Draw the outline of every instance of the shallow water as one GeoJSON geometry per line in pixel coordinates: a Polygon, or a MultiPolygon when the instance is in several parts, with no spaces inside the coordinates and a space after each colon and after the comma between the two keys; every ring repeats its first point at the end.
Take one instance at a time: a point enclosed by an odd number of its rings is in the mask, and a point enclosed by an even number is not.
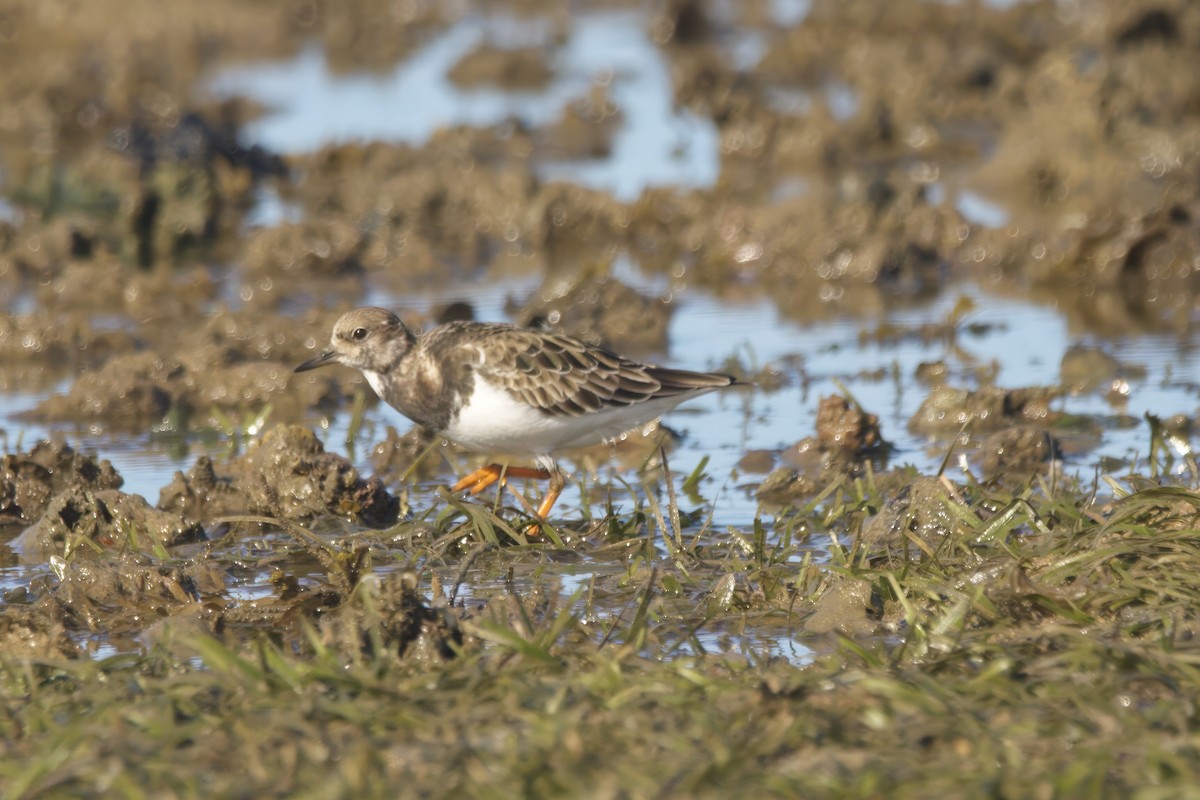
{"type": "MultiPolygon", "coordinates": [[[[716,524],[744,525],[760,512],[751,493],[739,488],[735,465],[747,449],[778,450],[810,434],[819,396],[839,391],[835,379],[845,385],[866,409],[881,416],[884,436],[894,447],[890,463],[911,463],[924,472],[936,470],[945,453],[905,427],[925,395],[912,376],[919,363],[945,358],[954,372],[995,361],[1000,367],[997,384],[1008,387],[1055,385],[1061,357],[1074,344],[1098,345],[1124,363],[1145,367],[1145,377],[1130,379],[1128,406],[1115,409],[1099,392],[1065,399],[1065,412],[1103,417],[1190,414],[1195,408],[1196,371],[1187,343],[1167,335],[1144,335],[1103,342],[1071,331],[1053,307],[999,297],[974,284],[950,286],[934,301],[888,312],[878,319],[841,318],[805,326],[788,319],[766,298],[733,303],[687,287],[685,281],[643,277],[620,256],[614,274],[646,292],[673,297],[670,349],[664,358],[687,368],[718,368],[727,359],[782,366],[789,385],[771,395],[753,391],[700,398],[671,415],[666,422],[685,435],[672,465],[685,476],[705,455],[710,458],[708,496],[717,509],[716,524]],[[967,321],[985,332],[958,338],[960,350],[911,338],[883,344],[859,343],[862,328],[886,325],[907,328],[944,321],[961,296],[976,303],[967,321]]],[[[550,25],[500,15],[464,18],[386,75],[332,75],[319,49],[311,46],[290,62],[233,68],[213,78],[209,89],[223,95],[242,94],[266,104],[273,111],[247,129],[247,139],[286,152],[309,150],[337,140],[376,138],[421,143],[440,126],[460,124],[491,125],[511,116],[531,125],[550,123],[566,103],[581,96],[596,79],[608,83],[625,117],[610,157],[578,163],[541,163],[542,177],[583,183],[629,200],[651,185],[708,186],[715,182],[719,163],[718,143],[711,123],[672,107],[668,64],[647,36],[645,15],[630,11],[589,13],[573,20],[564,44],[553,48],[550,25]],[[545,91],[462,90],[446,78],[451,65],[484,39],[503,46],[547,46],[557,76],[545,91]]],[[[482,319],[503,319],[506,299],[527,297],[541,282],[534,276],[500,282],[462,284],[409,297],[373,293],[369,301],[398,308],[426,307],[451,300],[468,300],[482,319]]],[[[1090,475],[1103,457],[1127,461],[1146,455],[1149,438],[1145,425],[1108,425],[1101,448],[1067,462],[1067,471],[1090,475]]],[[[968,221],[1002,229],[1011,219],[1007,209],[970,188],[933,185],[932,197],[955,205],[968,221]]],[[[771,2],[769,12],[776,24],[794,24],[808,14],[807,2],[771,2]]],[[[855,100],[847,87],[828,86],[833,114],[852,115],[855,100]]],[[[345,420],[335,420],[327,440],[341,441],[345,420]]],[[[389,410],[371,412],[380,421],[398,421],[389,410]]],[[[271,220],[286,211],[263,212],[271,220]]]]}
{"type": "MultiPolygon", "coordinates": [[[[786,317],[768,298],[731,302],[687,286],[685,278],[646,277],[619,254],[614,273],[644,291],[673,297],[670,352],[661,357],[687,368],[717,368],[731,356],[752,364],[781,365],[791,384],[769,395],[754,391],[706,397],[688,404],[667,420],[685,434],[679,454],[673,460],[682,474],[707,454],[722,523],[744,524],[758,512],[751,497],[730,484],[735,463],[745,449],[779,449],[808,434],[819,396],[838,391],[833,379],[843,382],[866,409],[880,415],[896,462],[910,462],[927,472],[942,456],[905,429],[923,394],[912,378],[917,363],[945,357],[953,367],[994,361],[1001,365],[997,383],[1008,387],[1055,384],[1061,355],[1074,343],[1097,344],[1123,362],[1146,367],[1146,377],[1132,380],[1127,415],[1191,413],[1196,405],[1197,370],[1188,342],[1168,335],[1143,335],[1105,341],[1071,331],[1053,307],[1000,297],[972,283],[947,287],[936,300],[890,311],[874,320],[848,316],[803,326],[786,317]],[[961,352],[911,339],[885,344],[859,343],[860,330],[882,324],[906,328],[944,320],[961,295],[977,305],[967,321],[986,327],[985,333],[960,337],[961,352]],[[899,379],[865,377],[883,371],[899,379]]],[[[305,152],[337,141],[382,139],[420,144],[445,125],[492,125],[512,117],[532,126],[551,122],[568,102],[580,97],[598,81],[609,85],[624,116],[611,156],[582,162],[539,164],[545,178],[584,183],[628,200],[652,186],[711,186],[719,174],[719,144],[713,124],[673,105],[668,62],[649,38],[644,12],[604,10],[574,16],[564,41],[557,43],[555,26],[543,18],[519,18],[503,13],[465,16],[386,74],[334,74],[316,43],[289,61],[233,66],[206,80],[198,92],[253,98],[269,110],[243,130],[244,139],[283,153],[305,152]],[[457,88],[446,75],[457,60],[484,40],[506,47],[545,46],[556,77],[539,92],[457,88]]],[[[126,489],[153,498],[172,470],[189,466],[198,452],[222,453],[228,443],[181,442],[165,436],[109,436],[94,427],[38,426],[13,417],[34,406],[46,394],[11,390],[0,395],[0,413],[10,449],[56,430],[112,459],[126,480],[126,489]]],[[[491,282],[464,283],[400,297],[368,287],[367,301],[402,308],[423,308],[450,300],[467,300],[482,319],[504,319],[507,299],[527,297],[541,283],[538,275],[491,282]]],[[[1011,219],[1008,210],[975,191],[934,183],[931,196],[954,204],[970,221],[1001,228],[1011,219]]],[[[1145,426],[1107,430],[1103,447],[1068,466],[1089,472],[1101,456],[1128,460],[1147,450],[1145,426]]],[[[266,226],[302,217],[302,211],[265,188],[247,225],[266,226]]],[[[777,26],[798,24],[810,10],[806,0],[770,0],[766,14],[777,26]]],[[[1072,413],[1107,415],[1118,413],[1098,393],[1063,400],[1064,408],[1072,413]]],[[[834,114],[854,100],[830,85],[834,114]]],[[[376,409],[370,421],[406,424],[387,409],[376,409]]],[[[328,442],[340,442],[346,421],[338,418],[329,429],[328,442]]],[[[0,218],[20,213],[0,198],[0,218]]],[[[25,297],[9,310],[26,311],[33,298],[25,297]]],[[[732,16],[732,9],[716,3],[712,13],[732,16]]],[[[729,33],[734,36],[757,34],[743,27],[729,33]]]]}
{"type": "MultiPolygon", "coordinates": [[[[692,289],[673,289],[669,361],[690,369],[718,369],[730,357],[752,365],[777,365],[787,379],[783,388],[768,393],[754,388],[699,397],[669,414],[664,421],[683,436],[669,460],[679,481],[708,457],[703,495],[716,509],[715,525],[746,526],[761,512],[751,492],[738,486],[761,478],[738,474],[737,464],[747,450],[780,450],[811,434],[819,397],[847,388],[865,409],[880,416],[884,438],[893,445],[890,464],[914,464],[923,474],[935,473],[944,455],[943,447],[909,431],[906,424],[926,395],[912,375],[920,363],[944,358],[955,373],[964,365],[998,363],[997,384],[1008,387],[1056,385],[1063,353],[1075,343],[1098,344],[1124,364],[1144,366],[1145,377],[1130,377],[1127,406],[1117,409],[1100,392],[1064,398],[1059,404],[1066,413],[1114,417],[1119,413],[1137,421],[1131,426],[1109,426],[1098,449],[1067,460],[1067,471],[1090,476],[1103,458],[1130,461],[1147,456],[1150,433],[1141,418],[1147,411],[1162,417],[1195,412],[1200,374],[1190,344],[1168,335],[1144,335],[1097,343],[1090,337],[1073,335],[1054,308],[987,295],[979,286],[963,285],[925,305],[887,313],[876,322],[845,318],[805,326],[786,318],[766,299],[732,302],[692,289]],[[944,342],[925,343],[914,337],[884,344],[859,342],[862,329],[884,323],[905,329],[945,320],[961,296],[971,298],[977,306],[967,320],[983,332],[961,334],[956,354],[944,342]]],[[[201,451],[218,456],[231,448],[228,441],[182,443],[170,436],[108,434],[91,428],[37,425],[13,419],[13,415],[32,408],[43,395],[17,392],[0,395],[0,409],[12,448],[57,431],[111,460],[125,479],[124,489],[154,501],[175,470],[187,470],[201,451]]],[[[501,320],[506,299],[534,290],[537,279],[449,288],[391,304],[386,294],[374,300],[398,307],[466,298],[482,319],[501,320]]],[[[389,423],[404,431],[409,423],[382,403],[368,412],[357,452],[362,467],[371,445],[389,423]]],[[[322,434],[328,449],[342,451],[350,415],[335,416],[322,434]]],[[[642,289],[664,291],[659,281],[642,281],[642,289]]],[[[578,495],[565,495],[563,508],[578,504],[578,495]]],[[[951,477],[961,477],[961,468],[952,464],[951,477]]]]}
{"type": "MultiPolygon", "coordinates": [[[[1006,298],[972,282],[947,286],[934,300],[904,304],[870,318],[849,314],[804,325],[752,288],[741,300],[719,297],[690,285],[682,267],[672,276],[643,274],[628,256],[618,252],[612,274],[647,294],[671,297],[670,350],[656,357],[688,369],[720,369],[729,361],[779,370],[784,386],[769,392],[755,387],[701,397],[670,414],[664,422],[682,436],[669,458],[677,484],[708,458],[700,494],[712,512],[711,529],[743,528],[773,512],[759,508],[753,488],[764,476],[742,473],[737,466],[749,449],[778,452],[811,434],[819,398],[847,389],[867,411],[879,415],[891,465],[912,464],[925,475],[938,471],[947,447],[908,431],[907,423],[927,393],[914,376],[919,363],[945,359],[955,385],[974,386],[968,375],[977,366],[998,365],[997,384],[1007,387],[1056,385],[1063,354],[1074,344],[1098,345],[1125,364],[1144,367],[1144,375],[1128,378],[1128,401],[1116,408],[1099,391],[1060,400],[1062,411],[1104,419],[1102,444],[1068,453],[1064,468],[1088,479],[1106,462],[1137,465],[1149,449],[1149,432],[1142,415],[1194,414],[1199,377],[1189,342],[1176,336],[1151,334],[1104,340],[1075,332],[1053,306],[1006,298]],[[883,326],[911,332],[925,324],[944,322],[964,296],[975,305],[953,343],[903,335],[878,343],[861,334],[883,326]]],[[[421,144],[442,126],[494,125],[512,117],[528,125],[544,125],[597,84],[605,86],[624,116],[608,157],[576,162],[540,160],[535,165],[542,179],[581,183],[629,202],[650,186],[711,187],[720,175],[720,144],[714,123],[674,104],[668,60],[649,38],[644,15],[629,11],[587,13],[574,20],[564,41],[555,45],[552,25],[500,16],[467,16],[385,74],[333,74],[321,49],[311,44],[288,62],[236,66],[210,78],[200,90],[223,96],[243,95],[267,106],[269,112],[243,130],[244,140],[284,153],[306,152],[338,141],[379,139],[421,144]],[[546,46],[556,76],[545,90],[534,92],[458,88],[447,77],[448,70],[484,39],[505,46],[546,46]]],[[[0,394],[0,412],[11,450],[54,432],[111,460],[125,479],[124,489],[154,501],[175,470],[188,470],[199,454],[227,455],[234,444],[220,436],[201,440],[171,434],[113,435],[97,427],[42,426],[13,418],[36,405],[45,394],[16,391],[0,394]]],[[[419,311],[452,301],[468,301],[479,319],[504,320],[510,299],[524,300],[543,284],[540,273],[423,288],[402,297],[368,284],[366,302],[419,311]]],[[[1010,222],[1010,211],[970,188],[934,181],[928,185],[933,202],[952,203],[970,223],[1000,229],[1010,222]]],[[[265,188],[244,225],[262,228],[304,218],[301,209],[265,188]]],[[[389,424],[405,430],[407,422],[385,406],[369,410],[352,458],[368,472],[367,454],[389,424]]],[[[590,482],[611,485],[619,514],[636,505],[621,480],[645,492],[633,470],[607,463],[590,482]]],[[[726,44],[739,63],[754,64],[765,47],[762,31],[742,30],[726,44]]],[[[852,117],[859,101],[850,87],[831,81],[824,98],[835,118],[852,117]]],[[[349,413],[329,419],[313,415],[328,449],[344,453],[349,413]]],[[[612,572],[613,566],[582,565],[554,570],[565,591],[612,572]]],[[[268,592],[267,575],[256,575],[230,588],[231,597],[254,600],[268,592]]],[[[797,21],[807,13],[807,3],[778,0],[769,5],[776,22],[797,21]]],[[[412,499],[417,514],[437,503],[433,483],[419,486],[412,499]]],[[[777,196],[807,192],[805,179],[786,175],[774,189],[777,196]]],[[[583,501],[572,486],[556,511],[569,520],[583,501]]],[[[236,308],[236,267],[225,281],[222,299],[236,308]]],[[[791,659],[808,651],[786,637],[768,648],[791,648],[791,659]]],[[[961,480],[966,464],[951,460],[949,477],[961,480]]],[[[0,217],[10,216],[10,207],[0,199],[0,217]]],[[[29,576],[0,578],[4,587],[29,576]]],[[[804,104],[807,98],[787,97],[787,104],[804,104]]],[[[469,591],[500,590],[480,584],[469,591]]]]}
{"type": "Polygon", "coordinates": [[[264,104],[273,111],[245,129],[246,140],[283,153],[310,151],[331,143],[373,139],[422,145],[437,129],[460,125],[491,126],[513,117],[532,127],[552,123],[569,102],[582,98],[594,84],[606,86],[625,117],[608,158],[581,162],[539,162],[539,175],[548,180],[566,180],[609,192],[622,201],[634,200],[645,188],[657,186],[711,186],[719,172],[717,133],[713,122],[674,106],[667,63],[645,32],[644,15],[626,10],[583,14],[573,20],[567,42],[549,52],[556,77],[547,88],[536,92],[457,87],[446,75],[454,64],[485,39],[501,47],[549,46],[554,33],[544,20],[517,20],[503,15],[466,17],[385,75],[333,75],[319,47],[308,47],[294,59],[283,63],[233,68],[215,77],[208,88],[221,96],[243,95],[264,104]]]}

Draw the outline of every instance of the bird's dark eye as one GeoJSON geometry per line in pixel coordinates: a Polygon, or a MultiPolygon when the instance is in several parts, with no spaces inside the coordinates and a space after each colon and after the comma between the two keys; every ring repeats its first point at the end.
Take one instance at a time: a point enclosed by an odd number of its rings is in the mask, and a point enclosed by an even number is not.
{"type": "Polygon", "coordinates": [[[366,338],[368,333],[367,329],[359,327],[355,329],[352,333],[352,338],[356,341],[361,341],[366,338]]]}

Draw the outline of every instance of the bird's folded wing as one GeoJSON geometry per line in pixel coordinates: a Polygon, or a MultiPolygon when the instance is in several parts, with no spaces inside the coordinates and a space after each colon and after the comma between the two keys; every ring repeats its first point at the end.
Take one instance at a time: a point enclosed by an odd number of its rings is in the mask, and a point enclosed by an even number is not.
{"type": "Polygon", "coordinates": [[[569,337],[520,329],[498,329],[479,344],[489,351],[476,370],[479,376],[505,389],[530,405],[554,416],[579,416],[613,407],[629,406],[649,400],[705,391],[729,384],[733,380],[726,377],[659,368],[638,363],[599,347],[589,345],[569,337]]]}

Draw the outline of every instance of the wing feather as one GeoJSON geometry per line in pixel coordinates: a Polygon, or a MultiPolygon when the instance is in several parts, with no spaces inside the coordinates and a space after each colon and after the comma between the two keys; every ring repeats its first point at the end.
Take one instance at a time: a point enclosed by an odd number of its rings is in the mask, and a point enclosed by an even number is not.
{"type": "Polygon", "coordinates": [[[475,362],[474,368],[477,375],[505,389],[523,401],[553,416],[581,416],[611,407],[630,406],[656,398],[685,397],[730,385],[735,379],[719,373],[703,373],[657,367],[640,363],[567,336],[500,325],[478,325],[472,346],[480,348],[484,357],[475,362]]]}

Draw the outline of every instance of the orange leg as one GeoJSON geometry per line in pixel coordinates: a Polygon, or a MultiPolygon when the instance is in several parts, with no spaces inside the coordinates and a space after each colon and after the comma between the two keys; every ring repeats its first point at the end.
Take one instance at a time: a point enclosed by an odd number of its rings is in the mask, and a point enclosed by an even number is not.
{"type": "Polygon", "coordinates": [[[492,464],[479,468],[468,474],[455,483],[451,490],[456,493],[465,489],[470,489],[471,494],[476,494],[482,491],[497,481],[501,475],[501,471],[498,465],[492,464]]]}
{"type": "MultiPolygon", "coordinates": [[[[504,467],[498,464],[489,464],[466,475],[451,488],[452,493],[467,490],[472,496],[477,495],[498,481],[509,490],[535,518],[544,522],[565,487],[565,478],[561,472],[529,467],[504,467]],[[513,489],[508,483],[509,478],[521,478],[551,481],[546,494],[536,511],[530,507],[524,497],[513,489]]],[[[536,522],[526,530],[527,535],[535,536],[540,534],[540,522],[536,522]]]]}
{"type": "Polygon", "coordinates": [[[551,475],[547,470],[524,467],[511,467],[505,468],[498,464],[489,464],[474,471],[463,477],[451,489],[452,493],[468,489],[471,495],[477,495],[498,481],[502,480],[506,483],[508,478],[550,479],[551,475]]]}
{"type": "Polygon", "coordinates": [[[530,526],[526,531],[527,535],[534,536],[541,535],[541,523],[547,521],[549,513],[565,487],[565,476],[560,472],[556,471],[548,476],[550,483],[547,492],[539,506],[535,516],[539,521],[530,526]]]}

